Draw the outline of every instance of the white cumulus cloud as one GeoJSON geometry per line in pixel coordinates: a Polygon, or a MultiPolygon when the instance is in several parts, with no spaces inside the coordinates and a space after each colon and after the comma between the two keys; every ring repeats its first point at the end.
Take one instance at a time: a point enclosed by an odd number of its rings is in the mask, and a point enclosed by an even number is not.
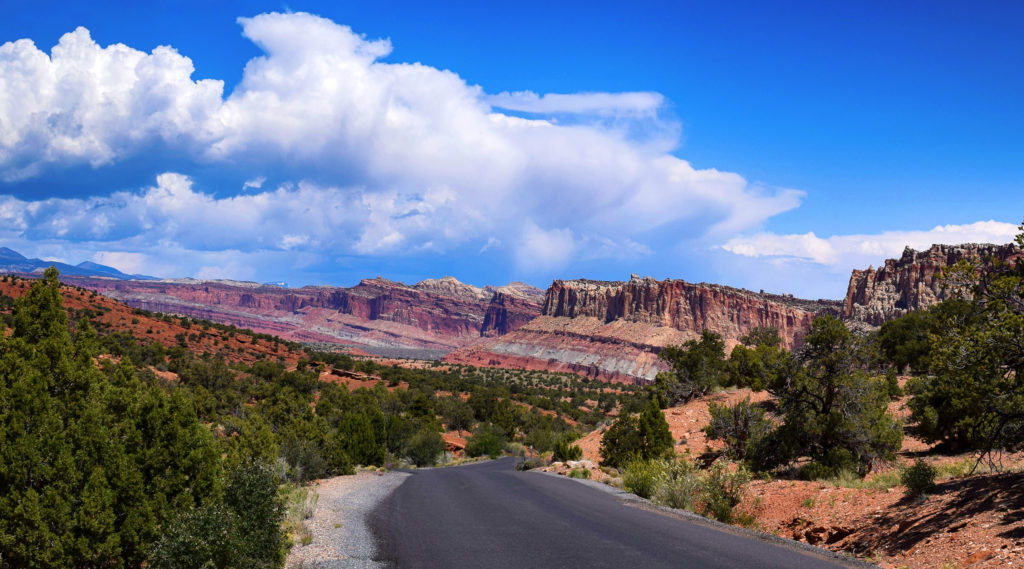
{"type": "Polygon", "coordinates": [[[312,14],[272,14],[238,19],[243,33],[265,53],[247,63],[240,84],[225,97],[221,80],[192,80],[193,61],[166,45],[147,53],[119,44],[100,47],[83,27],[65,35],[48,54],[26,39],[0,45],[0,181],[28,180],[48,169],[84,164],[108,169],[157,145],[202,163],[235,170],[245,182],[239,195],[225,195],[226,188],[196,188],[189,176],[164,172],[153,187],[77,199],[22,200],[0,195],[0,221],[8,238],[78,247],[94,242],[89,256],[134,248],[152,258],[165,245],[205,252],[305,251],[316,254],[387,255],[448,252],[468,244],[477,250],[502,249],[523,268],[554,270],[573,261],[571,252],[586,244],[610,258],[646,255],[673,244],[646,242],[644,235],[660,227],[685,227],[688,238],[718,238],[756,229],[769,217],[799,206],[803,192],[758,186],[733,173],[696,168],[665,150],[673,144],[634,139],[618,120],[640,120],[674,133],[675,123],[659,118],[664,97],[652,92],[553,94],[519,92],[491,95],[452,72],[422,64],[381,62],[393,51],[389,40],[366,39],[349,28],[312,14]],[[543,118],[548,113],[596,118],[565,125],[543,118]],[[263,187],[269,173],[274,180],[291,180],[273,189],[263,187]],[[532,120],[504,113],[503,109],[536,114],[532,120]]]}
{"type": "Polygon", "coordinates": [[[37,49],[32,41],[25,39],[0,45],[0,180],[9,182],[34,176],[47,166],[86,163],[96,166],[106,165],[137,152],[139,148],[158,140],[172,144],[201,144],[214,113],[222,106],[223,81],[213,80],[192,81],[193,63],[170,47],[160,46],[148,54],[118,43],[104,48],[94,42],[85,28],[80,27],[61,38],[49,55],[37,49]]]}

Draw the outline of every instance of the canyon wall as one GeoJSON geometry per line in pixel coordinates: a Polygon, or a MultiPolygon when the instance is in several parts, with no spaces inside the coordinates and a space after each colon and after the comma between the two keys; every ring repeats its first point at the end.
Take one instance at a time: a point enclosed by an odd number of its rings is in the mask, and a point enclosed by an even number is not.
{"type": "Polygon", "coordinates": [[[660,281],[635,276],[628,282],[610,282],[584,280],[556,281],[546,291],[541,316],[507,334],[451,352],[444,359],[449,362],[476,365],[571,371],[597,378],[627,382],[652,380],[657,372],[668,368],[657,356],[662,347],[698,338],[704,328],[719,333],[730,348],[755,327],[776,327],[787,348],[800,345],[814,317],[822,313],[840,314],[841,303],[837,301],[806,301],[787,295],[770,295],[706,283],[694,284],[679,280],[660,281]]]}
{"type": "Polygon", "coordinates": [[[1023,259],[1022,250],[1013,244],[1002,245],[984,244],[962,244],[958,245],[934,245],[923,252],[907,247],[899,259],[887,259],[881,267],[853,271],[843,306],[843,318],[852,322],[861,322],[874,326],[878,326],[912,311],[925,309],[949,297],[950,291],[943,287],[942,270],[962,260],[985,262],[999,261],[1004,262],[1023,259]]]}
{"type": "Polygon", "coordinates": [[[340,343],[363,347],[372,352],[374,348],[387,349],[390,356],[400,349],[446,352],[469,344],[483,337],[506,333],[524,324],[539,314],[543,291],[520,283],[499,287],[476,288],[448,277],[407,285],[381,278],[367,279],[350,288],[324,287],[291,288],[227,281],[165,280],[159,281],[137,281],[72,277],[61,278],[67,282],[95,290],[136,308],[191,316],[243,327],[297,341],[340,343]]]}
{"type": "Polygon", "coordinates": [[[349,288],[325,287],[290,288],[239,282],[180,280],[149,281],[67,276],[62,280],[99,291],[136,308],[193,316],[244,327],[298,341],[348,344],[372,353],[418,357],[444,357],[445,361],[474,365],[569,371],[597,378],[629,382],[650,380],[667,366],[656,357],[663,347],[697,339],[704,328],[722,335],[729,349],[755,327],[775,327],[787,348],[799,347],[815,316],[826,313],[842,316],[851,327],[869,329],[911,311],[926,308],[949,296],[940,279],[943,269],[963,259],[1012,261],[1023,257],[1020,249],[1012,245],[935,245],[923,252],[907,248],[899,259],[889,259],[879,268],[853,271],[845,301],[804,300],[788,295],[772,295],[712,284],[633,277],[629,281],[555,280],[546,292],[524,284],[477,288],[448,277],[407,285],[378,277],[349,288]]]}

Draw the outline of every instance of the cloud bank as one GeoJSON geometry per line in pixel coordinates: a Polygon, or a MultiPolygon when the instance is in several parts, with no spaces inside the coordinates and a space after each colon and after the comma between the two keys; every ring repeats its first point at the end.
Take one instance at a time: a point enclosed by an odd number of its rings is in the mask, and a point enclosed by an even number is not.
{"type": "Polygon", "coordinates": [[[929,248],[933,244],[986,243],[1004,244],[1012,242],[1019,231],[1018,225],[990,220],[961,225],[940,225],[929,230],[909,231],[888,231],[876,234],[838,235],[825,238],[818,237],[814,233],[781,235],[772,233],[760,233],[750,236],[731,238],[721,248],[739,256],[769,258],[785,263],[813,263],[843,270],[865,267],[870,264],[878,265],[882,259],[898,257],[906,246],[921,250],[929,248]]]}
{"type": "Polygon", "coordinates": [[[154,258],[159,250],[181,250],[212,255],[224,252],[305,252],[312,256],[445,254],[461,247],[501,251],[525,274],[559,270],[581,255],[619,259],[656,253],[669,245],[644,240],[654,229],[680,227],[687,238],[720,239],[757,228],[770,217],[800,205],[802,191],[756,186],[734,173],[694,168],[659,144],[633,136],[630,121],[657,125],[658,132],[678,132],[678,124],[661,116],[664,98],[658,93],[490,94],[453,73],[419,63],[382,62],[392,51],[391,41],[366,39],[344,26],[311,14],[268,14],[239,19],[243,34],[265,52],[247,63],[240,84],[226,96],[221,80],[193,80],[193,61],[167,45],[146,53],[121,44],[100,47],[83,27],[63,36],[48,54],[26,39],[0,45],[0,182],[17,182],[50,170],[85,165],[115,172],[119,163],[157,147],[173,150],[197,164],[235,171],[240,182],[233,188],[197,188],[187,171],[153,172],[155,186],[73,199],[0,197],[3,237],[10,243],[29,242],[67,251],[88,249],[96,259],[123,259],[134,267],[157,266],[129,253],[154,258]],[[581,117],[577,123],[558,122],[556,115],[581,117]]]}

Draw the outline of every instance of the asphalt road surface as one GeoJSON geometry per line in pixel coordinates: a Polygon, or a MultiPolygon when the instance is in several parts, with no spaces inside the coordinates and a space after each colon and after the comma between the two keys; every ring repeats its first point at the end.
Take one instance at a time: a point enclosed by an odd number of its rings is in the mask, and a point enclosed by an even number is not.
{"type": "Polygon", "coordinates": [[[836,559],[806,548],[757,539],[743,532],[679,518],[632,505],[617,494],[571,480],[535,472],[515,472],[513,458],[470,465],[417,471],[375,509],[370,519],[380,546],[377,560],[400,569],[427,568],[463,569],[474,568],[615,568],[638,569],[677,568],[776,568],[785,569],[865,567],[863,563],[836,559]]]}

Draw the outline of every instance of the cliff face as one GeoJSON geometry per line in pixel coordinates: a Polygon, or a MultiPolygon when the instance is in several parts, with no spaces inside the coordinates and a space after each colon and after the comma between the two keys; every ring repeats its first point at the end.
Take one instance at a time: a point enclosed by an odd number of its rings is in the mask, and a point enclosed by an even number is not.
{"type": "Polygon", "coordinates": [[[182,280],[164,281],[124,281],[73,277],[64,280],[95,290],[137,308],[182,314],[245,327],[293,340],[345,343],[364,347],[386,349],[390,355],[401,349],[446,352],[469,344],[481,337],[507,332],[527,322],[539,313],[542,291],[517,282],[514,286],[482,289],[461,283],[450,277],[428,280],[411,286],[381,278],[365,279],[352,288],[308,287],[294,289],[250,283],[182,280]]]}
{"type": "Polygon", "coordinates": [[[628,282],[556,281],[547,289],[541,316],[505,335],[450,353],[444,360],[456,363],[570,371],[617,381],[650,380],[667,366],[656,358],[662,347],[698,338],[704,328],[719,333],[730,347],[757,326],[770,326],[778,329],[786,347],[799,346],[815,315],[826,312],[838,315],[841,306],[838,301],[806,301],[787,296],[768,295],[711,284],[693,284],[677,280],[660,281],[635,277],[628,282]]]}
{"type": "Polygon", "coordinates": [[[545,296],[544,292],[534,287],[517,282],[504,287],[493,289],[493,294],[484,315],[484,320],[481,332],[482,336],[491,337],[503,335],[526,324],[538,315],[538,310],[545,296]]]}
{"type": "Polygon", "coordinates": [[[634,278],[627,282],[569,281],[556,281],[548,289],[541,315],[555,317],[592,317],[608,323],[621,319],[629,322],[693,332],[698,335],[705,329],[716,332],[724,338],[737,341],[755,327],[776,327],[787,348],[799,345],[814,316],[824,311],[838,312],[838,303],[830,301],[806,301],[789,296],[769,295],[712,284],[693,284],[679,280],[658,281],[651,278],[634,278]]]}
{"type": "Polygon", "coordinates": [[[907,247],[899,259],[887,259],[882,267],[853,271],[843,306],[843,317],[848,320],[877,326],[915,310],[925,309],[949,297],[950,292],[944,289],[941,277],[942,270],[962,260],[984,261],[989,260],[1010,261],[1024,258],[1021,250],[1016,245],[963,244],[959,245],[935,245],[924,251],[917,251],[907,247]]]}

